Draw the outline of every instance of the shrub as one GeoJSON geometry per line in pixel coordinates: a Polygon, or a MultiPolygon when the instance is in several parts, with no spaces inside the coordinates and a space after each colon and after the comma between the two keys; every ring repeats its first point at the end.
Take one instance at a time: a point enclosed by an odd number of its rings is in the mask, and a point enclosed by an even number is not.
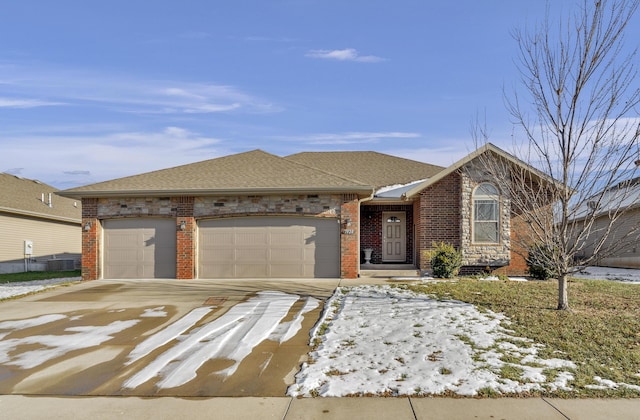
{"type": "Polygon", "coordinates": [[[429,252],[430,262],[434,276],[440,278],[451,278],[457,275],[462,265],[462,253],[456,249],[453,245],[442,242],[438,244],[436,243],[433,244],[434,249],[429,252]]]}
{"type": "Polygon", "coordinates": [[[534,244],[529,250],[526,262],[529,274],[535,279],[544,280],[555,277],[556,273],[552,265],[553,257],[553,248],[545,244],[534,244]]]}

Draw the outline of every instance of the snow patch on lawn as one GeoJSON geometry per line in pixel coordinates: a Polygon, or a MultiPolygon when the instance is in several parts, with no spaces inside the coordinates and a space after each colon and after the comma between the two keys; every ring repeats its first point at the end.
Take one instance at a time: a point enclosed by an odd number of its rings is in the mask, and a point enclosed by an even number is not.
{"type": "Polygon", "coordinates": [[[403,289],[386,286],[361,286],[350,288],[338,288],[326,305],[323,315],[312,331],[312,343],[318,346],[296,377],[296,383],[288,388],[288,395],[337,397],[351,395],[417,395],[453,393],[470,397],[489,389],[502,393],[517,393],[540,390],[569,390],[568,382],[573,379],[574,362],[560,359],[541,359],[537,355],[541,345],[513,335],[511,331],[501,326],[506,317],[502,314],[479,310],[471,304],[453,300],[441,301],[403,289]]]}
{"type": "Polygon", "coordinates": [[[585,385],[586,388],[593,389],[601,390],[612,389],[616,389],[620,387],[623,387],[637,391],[640,391],[640,386],[624,383],[617,383],[611,380],[601,378],[600,376],[595,376],[594,379],[598,385],[585,385]]]}
{"type": "Polygon", "coordinates": [[[603,280],[619,281],[622,282],[640,284],[640,270],[634,269],[628,269],[604,267],[589,266],[581,268],[578,272],[574,273],[573,277],[582,279],[603,280]]]}
{"type": "Polygon", "coordinates": [[[28,294],[47,289],[61,283],[80,281],[81,277],[72,277],[68,278],[61,278],[42,280],[7,283],[0,283],[0,299],[4,299],[28,294]]]}

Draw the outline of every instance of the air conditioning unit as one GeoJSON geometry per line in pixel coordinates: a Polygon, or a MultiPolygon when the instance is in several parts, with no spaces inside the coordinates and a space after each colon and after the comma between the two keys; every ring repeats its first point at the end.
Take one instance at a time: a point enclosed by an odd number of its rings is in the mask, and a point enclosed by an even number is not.
{"type": "Polygon", "coordinates": [[[75,269],[75,261],[72,259],[48,259],[47,262],[47,267],[48,271],[71,271],[75,269]]]}

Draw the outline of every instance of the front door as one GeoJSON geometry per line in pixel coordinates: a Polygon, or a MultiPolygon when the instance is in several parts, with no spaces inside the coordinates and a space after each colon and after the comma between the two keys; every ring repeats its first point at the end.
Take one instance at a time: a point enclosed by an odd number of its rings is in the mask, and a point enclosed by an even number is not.
{"type": "Polygon", "coordinates": [[[406,216],[405,212],[384,212],[382,225],[383,231],[383,247],[382,258],[383,262],[406,262],[406,216]]]}

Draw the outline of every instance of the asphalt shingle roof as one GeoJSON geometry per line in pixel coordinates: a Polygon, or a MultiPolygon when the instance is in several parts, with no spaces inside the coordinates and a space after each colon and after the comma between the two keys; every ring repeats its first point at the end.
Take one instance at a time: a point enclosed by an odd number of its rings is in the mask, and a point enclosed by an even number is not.
{"type": "Polygon", "coordinates": [[[246,152],[132,176],[65,190],[63,194],[70,197],[84,197],[114,195],[151,194],[175,195],[180,194],[253,193],[276,191],[301,191],[370,192],[371,185],[320,170],[311,168],[302,164],[258,150],[246,152]]]}
{"type": "Polygon", "coordinates": [[[444,169],[443,167],[371,151],[364,151],[360,152],[352,151],[350,152],[304,152],[288,156],[286,159],[311,167],[328,172],[372,186],[377,189],[386,186],[410,183],[414,181],[430,178],[444,169]]]}
{"type": "Polygon", "coordinates": [[[0,173],[0,212],[5,212],[43,218],[76,222],[81,222],[81,204],[75,200],[56,195],[57,189],[41,182],[4,173],[0,173]],[[49,193],[51,193],[51,206],[49,206],[49,193]]]}

